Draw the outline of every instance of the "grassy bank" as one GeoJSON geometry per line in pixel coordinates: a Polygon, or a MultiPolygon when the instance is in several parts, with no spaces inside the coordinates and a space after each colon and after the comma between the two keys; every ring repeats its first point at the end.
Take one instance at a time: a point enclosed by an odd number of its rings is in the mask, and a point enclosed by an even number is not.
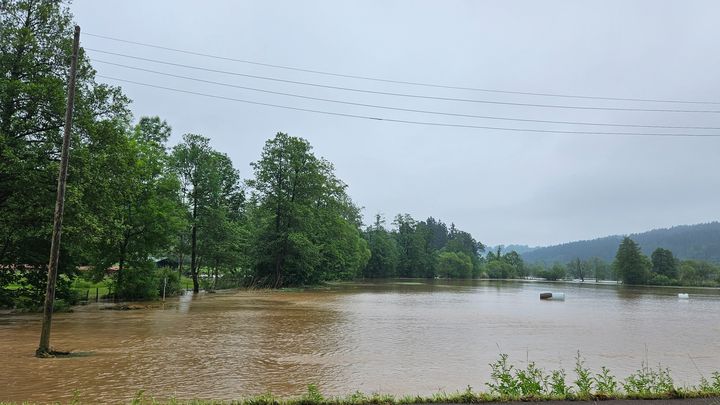
{"type": "MultiPolygon", "coordinates": [[[[677,387],[668,369],[660,366],[652,368],[644,364],[635,372],[623,379],[616,378],[607,368],[602,367],[599,372],[594,372],[584,366],[584,360],[578,352],[575,367],[570,374],[563,369],[546,371],[530,361],[524,368],[510,363],[507,355],[501,354],[499,359],[490,365],[491,377],[484,391],[477,391],[469,386],[465,390],[452,393],[441,392],[428,396],[399,396],[378,393],[366,394],[359,391],[346,396],[325,396],[316,385],[309,385],[306,393],[296,397],[279,397],[269,393],[257,396],[242,398],[232,401],[202,400],[159,399],[140,391],[128,403],[134,405],[209,405],[223,404],[246,405],[393,405],[459,403],[480,403],[522,401],[594,401],[617,400],[657,400],[715,398],[720,405],[720,371],[702,378],[696,386],[677,387]]],[[[73,399],[66,403],[74,405],[98,403],[91,398],[84,398],[80,392],[76,392],[73,399]]],[[[0,405],[32,405],[32,402],[13,403],[0,401],[0,405]]]]}
{"type": "MultiPolygon", "coordinates": [[[[635,400],[650,401],[654,400],[713,399],[715,403],[720,404],[720,391],[677,390],[669,393],[658,394],[633,395],[618,393],[614,395],[594,395],[584,396],[573,394],[562,396],[543,395],[530,397],[508,397],[473,391],[469,386],[466,391],[451,393],[442,392],[429,396],[398,396],[377,393],[369,394],[358,392],[350,395],[338,397],[325,397],[319,391],[311,386],[306,394],[300,396],[287,398],[279,397],[269,394],[243,398],[231,401],[194,399],[190,400],[172,399],[158,399],[141,392],[135,395],[133,399],[125,402],[130,405],[400,405],[423,404],[465,404],[490,403],[567,401],[571,404],[586,401],[590,402],[618,400],[622,401],[635,400]]],[[[84,398],[79,395],[72,400],[65,402],[52,402],[59,405],[66,404],[70,405],[97,404],[97,400],[84,398]]],[[[39,405],[35,402],[0,402],[0,405],[39,405]]]]}

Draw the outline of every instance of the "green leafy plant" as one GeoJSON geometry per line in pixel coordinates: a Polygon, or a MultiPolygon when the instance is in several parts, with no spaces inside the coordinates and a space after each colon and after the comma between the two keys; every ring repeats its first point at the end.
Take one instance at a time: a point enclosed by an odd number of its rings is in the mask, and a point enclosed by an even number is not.
{"type": "Polygon", "coordinates": [[[538,397],[542,395],[544,390],[548,383],[548,378],[543,374],[542,370],[538,368],[534,362],[529,362],[526,369],[518,369],[515,374],[519,389],[522,397],[538,397]]]}
{"type": "Polygon", "coordinates": [[[719,393],[720,391],[720,372],[714,372],[712,375],[712,388],[714,392],[719,393]]]}
{"type": "Polygon", "coordinates": [[[672,396],[676,391],[669,369],[658,366],[657,370],[650,368],[644,362],[642,367],[634,373],[627,377],[622,385],[624,390],[628,395],[641,397],[650,396],[672,396]]]}
{"type": "Polygon", "coordinates": [[[521,393],[519,383],[514,377],[512,373],[514,368],[508,361],[508,354],[500,354],[500,358],[495,362],[490,364],[491,370],[491,382],[485,383],[491,392],[502,397],[519,397],[521,393]]]}
{"type": "Polygon", "coordinates": [[[609,369],[603,366],[600,373],[596,374],[594,378],[596,390],[596,394],[607,396],[611,396],[616,394],[619,390],[619,384],[616,378],[610,373],[609,369]]]}
{"type": "Polygon", "coordinates": [[[310,404],[308,405],[315,404],[324,403],[325,399],[321,392],[316,384],[309,384],[307,388],[307,392],[300,398],[299,403],[302,404],[310,404]]]}
{"type": "Polygon", "coordinates": [[[574,384],[577,389],[577,393],[578,397],[583,398],[587,398],[591,396],[593,378],[592,380],[591,371],[584,365],[585,361],[580,354],[578,350],[576,357],[576,362],[574,370],[576,374],[576,379],[574,382],[574,384]]]}
{"type": "Polygon", "coordinates": [[[571,389],[566,383],[566,372],[562,369],[557,370],[553,370],[550,377],[549,389],[550,393],[553,397],[566,398],[570,393],[571,389]]]}

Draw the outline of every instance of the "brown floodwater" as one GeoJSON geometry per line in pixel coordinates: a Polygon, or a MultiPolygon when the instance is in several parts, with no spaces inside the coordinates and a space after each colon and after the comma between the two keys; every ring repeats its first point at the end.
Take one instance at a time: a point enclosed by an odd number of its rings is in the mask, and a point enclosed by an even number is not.
{"type": "Polygon", "coordinates": [[[694,384],[720,368],[720,291],[708,289],[626,288],[611,285],[473,281],[455,282],[434,281],[339,284],[326,289],[299,291],[228,291],[215,294],[186,295],[148,309],[128,311],[101,310],[109,304],[93,304],[54,316],[52,343],[56,348],[78,352],[76,358],[34,359],[40,331],[40,314],[0,314],[0,400],[67,401],[76,389],[87,401],[112,403],[125,401],[141,390],[157,397],[232,399],[269,392],[283,396],[302,394],[310,382],[318,385],[325,394],[340,395],[357,391],[402,394],[431,394],[440,390],[484,389],[490,373],[489,365],[501,352],[509,354],[511,361],[523,366],[528,359],[546,370],[561,367],[571,372],[578,349],[593,370],[607,365],[613,373],[623,378],[646,362],[669,367],[678,384],[694,384]],[[539,301],[540,291],[565,291],[565,302],[539,301]],[[690,300],[678,300],[677,293],[690,292],[690,300]]]}

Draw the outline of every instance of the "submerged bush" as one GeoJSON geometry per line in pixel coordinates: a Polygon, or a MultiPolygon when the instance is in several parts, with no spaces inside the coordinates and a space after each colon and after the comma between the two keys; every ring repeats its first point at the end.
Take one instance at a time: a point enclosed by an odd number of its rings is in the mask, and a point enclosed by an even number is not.
{"type": "Polygon", "coordinates": [[[158,295],[162,296],[164,288],[165,291],[165,296],[172,296],[180,294],[183,292],[180,277],[177,271],[171,268],[164,267],[157,270],[157,274],[156,276],[158,284],[158,295]]]}
{"type": "Polygon", "coordinates": [[[112,290],[117,298],[128,299],[154,299],[159,296],[158,285],[157,270],[154,263],[147,261],[133,263],[124,268],[121,273],[115,274],[110,284],[112,290]]]}
{"type": "MultiPolygon", "coordinates": [[[[35,312],[42,312],[45,298],[47,279],[47,272],[39,269],[34,269],[21,272],[16,272],[13,288],[4,287],[0,286],[0,308],[14,308],[22,311],[35,312]]],[[[79,300],[79,294],[71,288],[71,281],[70,276],[63,274],[59,274],[57,278],[56,284],[54,308],[54,312],[61,312],[66,310],[71,306],[77,304],[79,300]]]]}
{"type": "Polygon", "coordinates": [[[167,267],[157,268],[154,262],[150,261],[143,261],[141,262],[129,264],[127,268],[123,269],[122,274],[115,274],[110,284],[110,288],[117,297],[123,299],[139,300],[144,299],[156,299],[162,296],[164,287],[166,296],[171,296],[179,294],[183,291],[181,284],[180,277],[176,270],[167,267]]]}

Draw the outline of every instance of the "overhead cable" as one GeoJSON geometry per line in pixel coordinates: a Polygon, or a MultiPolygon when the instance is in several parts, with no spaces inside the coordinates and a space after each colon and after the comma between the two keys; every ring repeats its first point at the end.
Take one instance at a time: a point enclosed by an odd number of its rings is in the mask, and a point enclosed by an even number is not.
{"type": "Polygon", "coordinates": [[[539,133],[558,134],[593,135],[624,136],[663,137],[686,137],[709,138],[720,137],[720,134],[667,133],[651,133],[617,132],[575,131],[540,129],[496,127],[475,125],[407,120],[336,112],[283,105],[261,102],[192,91],[163,86],[140,82],[102,75],[97,75],[96,77],[153,88],[217,99],[290,110],[345,117],[369,120],[418,125],[444,127],[479,129],[501,131],[539,133]]]}
{"type": "Polygon", "coordinates": [[[330,76],[372,81],[426,87],[494,93],[551,97],[597,100],[643,102],[687,104],[701,104],[720,105],[720,102],[714,101],[681,100],[646,98],[612,97],[588,95],[579,95],[543,92],[533,92],[493,89],[462,86],[456,86],[421,82],[397,80],[367,76],[337,73],[261,62],[251,60],[228,57],[158,45],[122,39],[98,34],[87,33],[83,34],[108,40],[175,52],[192,55],[259,66],[330,76]]]}
{"type": "Polygon", "coordinates": [[[112,62],[94,58],[93,62],[139,71],[147,72],[159,75],[227,87],[278,95],[318,101],[372,108],[417,113],[458,117],[508,121],[552,124],[575,125],[643,128],[674,129],[709,130],[720,130],[720,127],[698,126],[649,125],[587,122],[569,121],[560,121],[533,119],[516,118],[480,115],[434,111],[363,103],[309,96],[300,94],[276,91],[239,85],[228,83],[175,74],[112,62]]]}
{"type": "Polygon", "coordinates": [[[411,98],[473,103],[475,103],[530,107],[586,110],[629,111],[636,112],[656,112],[679,113],[720,113],[720,110],[694,110],[639,108],[611,107],[587,106],[563,105],[541,104],[509,102],[491,100],[469,99],[412,94],[369,90],[298,81],[220,70],[183,64],[136,56],[106,51],[90,48],[84,48],[92,51],[139,60],[172,66],[237,76],[287,83],[354,92],[372,94],[411,98]]]}

